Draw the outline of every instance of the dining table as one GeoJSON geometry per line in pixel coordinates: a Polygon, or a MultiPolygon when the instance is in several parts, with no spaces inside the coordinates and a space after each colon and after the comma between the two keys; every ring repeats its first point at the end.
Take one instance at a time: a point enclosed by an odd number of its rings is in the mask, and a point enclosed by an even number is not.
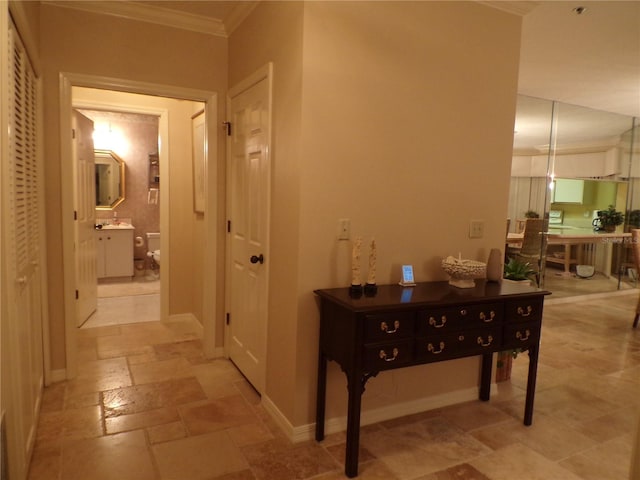
{"type": "MultiPolygon", "coordinates": [[[[547,253],[545,260],[551,263],[563,265],[563,273],[570,274],[572,265],[591,265],[596,266],[596,250],[597,246],[603,246],[603,260],[600,264],[604,265],[603,274],[607,277],[611,277],[611,262],[613,254],[613,244],[628,243],[632,237],[630,233],[617,230],[613,232],[595,231],[591,228],[567,226],[550,226],[547,231],[542,233],[547,237],[547,246],[561,246],[562,248],[547,253]]],[[[506,242],[507,246],[514,247],[521,246],[524,233],[508,233],[506,242]]]]}

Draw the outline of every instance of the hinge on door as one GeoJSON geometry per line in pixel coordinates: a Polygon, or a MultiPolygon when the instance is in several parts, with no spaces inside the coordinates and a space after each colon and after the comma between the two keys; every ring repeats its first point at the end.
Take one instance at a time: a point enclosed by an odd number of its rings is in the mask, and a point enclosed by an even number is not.
{"type": "Polygon", "coordinates": [[[75,129],[72,129],[72,139],[75,139],[76,138],[76,134],[75,129]]]}
{"type": "Polygon", "coordinates": [[[75,292],[75,299],[78,300],[79,298],[79,290],[76,289],[75,292]]]}
{"type": "Polygon", "coordinates": [[[230,313],[226,313],[226,325],[229,325],[230,323],[230,313]]]}
{"type": "Polygon", "coordinates": [[[230,233],[231,231],[231,222],[229,219],[227,222],[227,233],[230,233]]]}
{"type": "Polygon", "coordinates": [[[231,136],[232,129],[232,125],[231,122],[227,121],[223,122],[222,123],[224,127],[225,127],[227,136],[231,136]]]}

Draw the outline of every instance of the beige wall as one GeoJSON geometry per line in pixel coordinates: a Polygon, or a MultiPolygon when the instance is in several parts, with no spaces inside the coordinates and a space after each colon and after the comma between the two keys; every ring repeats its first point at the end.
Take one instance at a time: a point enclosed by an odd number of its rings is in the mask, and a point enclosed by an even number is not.
{"type": "MultiPolygon", "coordinates": [[[[113,17],[60,8],[45,4],[40,9],[40,53],[43,69],[44,111],[44,154],[46,161],[46,184],[49,290],[49,304],[52,370],[64,368],[65,362],[62,237],[61,222],[61,176],[70,172],[61,172],[59,118],[59,73],[64,72],[116,78],[218,92],[220,99],[225,97],[227,76],[227,41],[223,38],[113,17]]],[[[182,273],[179,265],[176,270],[178,277],[171,280],[172,286],[182,284],[185,289],[201,278],[182,273]]],[[[192,297],[188,295],[172,301],[171,313],[190,311],[192,297]]],[[[171,215],[178,223],[174,228],[179,229],[185,219],[180,217],[180,212],[187,208],[184,204],[175,205],[176,213],[171,215]]],[[[224,159],[224,142],[219,141],[219,158],[224,159]]],[[[223,117],[224,103],[219,101],[219,114],[223,117]]],[[[177,188],[186,188],[186,182],[177,181],[177,188]]],[[[220,190],[222,204],[225,191],[220,190]]],[[[224,178],[223,162],[220,178],[224,178]]]]}
{"type": "MultiPolygon", "coordinates": [[[[444,279],[438,263],[443,255],[460,252],[467,258],[485,259],[490,248],[502,246],[508,191],[521,18],[479,5],[463,2],[310,2],[264,2],[229,39],[229,85],[233,85],[269,61],[274,63],[274,122],[268,358],[266,393],[294,426],[313,421],[318,313],[312,289],[348,285],[348,244],[335,241],[337,218],[351,218],[353,233],[378,240],[378,283],[397,282],[400,263],[413,263],[418,280],[444,279]],[[470,219],[485,219],[485,238],[468,240],[470,219]]],[[[64,329],[61,278],[60,186],[57,78],[59,71],[116,77],[218,91],[224,99],[227,55],[225,39],[168,29],[109,17],[108,24],[98,16],[44,5],[41,12],[41,52],[44,67],[47,179],[50,293],[54,369],[64,365],[64,329]]],[[[476,360],[466,360],[387,373],[369,382],[363,404],[368,408],[476,386],[478,372],[476,360]]],[[[330,371],[329,417],[343,412],[344,377],[333,365],[330,371]]]]}
{"type": "Polygon", "coordinates": [[[268,364],[266,383],[266,392],[272,401],[290,418],[297,400],[293,395],[296,378],[295,348],[296,342],[298,281],[297,276],[298,254],[298,235],[300,192],[299,182],[301,102],[302,48],[302,26],[303,2],[262,2],[253,13],[229,38],[229,86],[231,87],[271,60],[274,66],[273,103],[273,122],[271,223],[269,317],[267,354],[268,364]]]}
{"type": "MultiPolygon", "coordinates": [[[[338,218],[351,218],[353,235],[376,239],[378,246],[378,283],[397,282],[401,263],[413,263],[418,280],[446,279],[439,266],[441,257],[460,252],[465,258],[486,259],[490,248],[503,246],[510,171],[521,18],[482,6],[463,2],[311,2],[304,4],[301,98],[296,90],[285,99],[277,92],[289,70],[298,71],[300,41],[297,28],[283,20],[301,5],[272,3],[256,8],[247,24],[230,37],[230,84],[268,60],[274,60],[275,142],[272,259],[270,305],[269,356],[266,393],[295,427],[313,420],[317,353],[318,311],[312,289],[349,285],[349,242],[336,242],[338,218]],[[300,146],[282,154],[279,135],[289,135],[299,116],[286,117],[279,105],[302,109],[300,146]],[[469,240],[468,230],[470,219],[485,220],[485,238],[469,240]],[[252,50],[252,38],[261,38],[262,56],[252,50]]],[[[363,401],[366,409],[477,386],[479,361],[473,359],[386,373],[370,380],[363,401]]],[[[334,364],[330,365],[328,417],[344,413],[345,378],[334,364]]]]}

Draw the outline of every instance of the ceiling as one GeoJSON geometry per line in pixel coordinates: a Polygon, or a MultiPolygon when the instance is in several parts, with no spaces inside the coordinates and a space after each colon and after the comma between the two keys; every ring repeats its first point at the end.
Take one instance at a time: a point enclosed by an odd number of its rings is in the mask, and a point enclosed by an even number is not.
{"type": "Polygon", "coordinates": [[[519,93],[626,115],[640,117],[640,1],[542,1],[523,17],[523,21],[519,85],[519,93]],[[579,15],[574,9],[581,6],[586,9],[579,15]]]}
{"type": "MultiPolygon", "coordinates": [[[[640,117],[640,1],[555,1],[483,2],[498,7],[510,4],[512,11],[518,11],[518,4],[523,15],[521,55],[519,81],[519,92],[530,96],[555,100],[621,114],[640,117]],[[583,7],[581,15],[576,12],[576,7],[583,7]]],[[[240,9],[246,10],[247,4],[258,3],[249,1],[173,1],[169,0],[149,1],[131,3],[150,5],[160,9],[177,11],[219,21],[227,27],[227,32],[232,30],[230,23],[240,9]]]]}

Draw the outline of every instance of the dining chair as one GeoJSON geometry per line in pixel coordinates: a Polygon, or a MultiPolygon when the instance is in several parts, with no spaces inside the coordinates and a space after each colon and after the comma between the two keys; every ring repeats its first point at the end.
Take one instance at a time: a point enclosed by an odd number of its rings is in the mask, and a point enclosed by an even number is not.
{"type": "Polygon", "coordinates": [[[522,243],[520,248],[516,248],[510,251],[509,256],[518,260],[528,262],[535,272],[536,280],[536,284],[540,286],[540,273],[541,267],[543,239],[542,234],[546,229],[548,222],[546,219],[538,218],[527,218],[525,224],[522,243]]]}
{"type": "MultiPolygon", "coordinates": [[[[640,272],[640,229],[631,229],[631,244],[633,255],[634,262],[636,271],[640,272]]],[[[633,324],[633,328],[637,328],[639,322],[640,316],[640,295],[636,307],[636,311],[633,324]]]]}

